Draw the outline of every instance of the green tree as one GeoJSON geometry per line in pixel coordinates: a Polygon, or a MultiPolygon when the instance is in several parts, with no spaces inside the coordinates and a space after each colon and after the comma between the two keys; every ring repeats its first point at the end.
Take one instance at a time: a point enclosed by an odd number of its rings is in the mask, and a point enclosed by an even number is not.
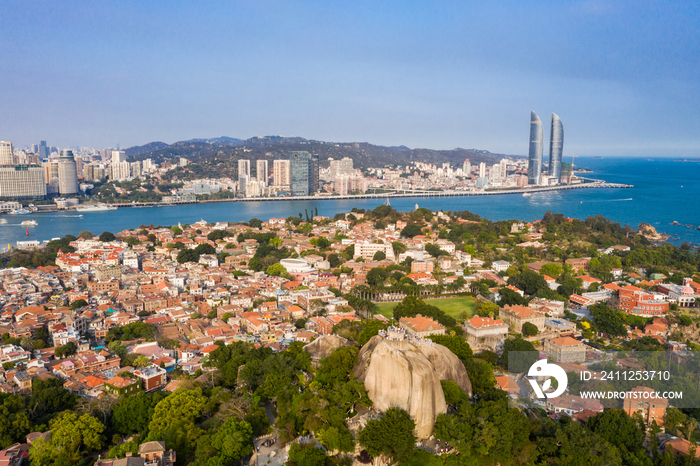
{"type": "Polygon", "coordinates": [[[500,364],[510,372],[520,373],[528,371],[531,365],[535,363],[539,358],[539,352],[536,351],[532,343],[524,340],[519,334],[516,338],[510,338],[505,340],[501,357],[500,364]]]}
{"type": "Polygon", "coordinates": [[[529,322],[525,322],[522,327],[522,334],[527,337],[537,335],[539,332],[537,326],[529,322]]]}
{"type": "Polygon", "coordinates": [[[382,251],[376,251],[373,257],[374,262],[375,261],[381,261],[386,259],[386,254],[382,251]]]}
{"type": "Polygon", "coordinates": [[[414,237],[422,234],[422,230],[420,226],[416,224],[409,224],[401,231],[401,235],[408,238],[412,238],[414,237]]]}
{"type": "Polygon", "coordinates": [[[176,258],[177,262],[181,264],[188,262],[197,262],[199,259],[199,255],[192,249],[182,249],[178,254],[176,258]]]}
{"type": "Polygon", "coordinates": [[[111,424],[113,431],[117,432],[124,435],[137,434],[147,434],[151,420],[157,404],[168,395],[167,392],[163,392],[145,393],[141,392],[133,396],[121,398],[112,410],[111,424]]]}
{"type": "Polygon", "coordinates": [[[609,306],[602,304],[597,304],[590,307],[589,310],[594,319],[596,326],[599,330],[612,336],[622,336],[627,335],[627,330],[625,326],[625,316],[624,312],[609,307],[609,306]]]}
{"type": "Polygon", "coordinates": [[[266,273],[271,276],[283,276],[288,274],[288,273],[285,267],[280,263],[276,263],[271,265],[266,269],[266,273]]]}
{"type": "Polygon", "coordinates": [[[29,433],[31,426],[23,400],[19,395],[11,395],[0,393],[0,449],[6,448],[18,441],[23,440],[27,433],[29,433]]]}
{"type": "Polygon", "coordinates": [[[116,236],[113,233],[106,231],[101,234],[100,233],[99,240],[101,242],[111,242],[117,240],[116,236]]]}
{"type": "Polygon", "coordinates": [[[540,270],[540,275],[546,275],[552,278],[556,279],[562,274],[562,269],[560,265],[553,263],[549,263],[542,266],[540,270]]]}
{"type": "Polygon", "coordinates": [[[55,356],[60,359],[64,358],[71,355],[75,354],[77,350],[77,345],[73,342],[69,342],[55,349],[55,356]]]}
{"type": "Polygon", "coordinates": [[[415,424],[406,411],[396,407],[390,407],[379,420],[369,420],[366,425],[359,433],[358,437],[360,445],[373,457],[386,456],[400,463],[410,459],[415,450],[416,437],[414,435],[415,424]]]}
{"type": "Polygon", "coordinates": [[[86,300],[82,299],[78,299],[78,300],[73,301],[70,306],[70,308],[74,310],[88,305],[88,303],[86,300]]]}
{"type": "Polygon", "coordinates": [[[291,446],[289,452],[289,464],[293,466],[320,466],[324,465],[327,457],[326,453],[311,443],[301,444],[294,442],[291,446]]]}
{"type": "Polygon", "coordinates": [[[521,273],[513,280],[513,284],[527,294],[532,295],[543,289],[549,289],[548,285],[543,276],[533,271],[527,270],[521,273]]]}
{"type": "Polygon", "coordinates": [[[40,439],[31,445],[30,452],[33,466],[42,466],[55,465],[66,466],[79,464],[82,452],[100,450],[104,442],[103,432],[105,427],[98,419],[88,414],[79,415],[70,411],[64,411],[51,421],[50,425],[51,435],[51,441],[40,439]]]}
{"type": "Polygon", "coordinates": [[[219,465],[224,466],[241,459],[251,454],[253,450],[253,430],[250,424],[245,421],[238,421],[234,418],[228,418],[224,423],[211,437],[210,445],[216,451],[215,455],[209,457],[206,464],[209,465],[219,465]]]}

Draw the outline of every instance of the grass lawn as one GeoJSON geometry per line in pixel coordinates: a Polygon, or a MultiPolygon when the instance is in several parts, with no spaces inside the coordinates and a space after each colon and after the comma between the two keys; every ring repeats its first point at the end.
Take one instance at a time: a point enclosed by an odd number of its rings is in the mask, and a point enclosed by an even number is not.
{"type": "MultiPolygon", "coordinates": [[[[457,297],[425,300],[426,303],[436,306],[442,310],[448,315],[458,320],[461,313],[467,311],[470,317],[473,316],[476,302],[473,297],[457,297]]],[[[393,309],[399,302],[391,302],[389,303],[376,303],[379,309],[379,313],[388,318],[393,318],[393,309]]]]}

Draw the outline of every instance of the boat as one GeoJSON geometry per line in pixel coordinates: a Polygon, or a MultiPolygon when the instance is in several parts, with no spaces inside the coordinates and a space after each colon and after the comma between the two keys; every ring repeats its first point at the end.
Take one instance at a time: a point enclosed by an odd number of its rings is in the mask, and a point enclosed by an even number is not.
{"type": "Polygon", "coordinates": [[[523,197],[530,197],[532,194],[529,192],[525,192],[524,194],[523,192],[523,197]]]}
{"type": "Polygon", "coordinates": [[[98,204],[94,205],[88,205],[81,207],[76,207],[76,212],[91,212],[110,211],[117,210],[117,207],[104,204],[98,204]]]}
{"type": "Polygon", "coordinates": [[[30,214],[31,212],[31,211],[25,208],[21,208],[23,209],[18,209],[10,211],[9,214],[12,215],[23,215],[30,214]]]}
{"type": "Polygon", "coordinates": [[[32,220],[22,221],[21,224],[23,226],[35,226],[39,224],[36,221],[32,220]]]}

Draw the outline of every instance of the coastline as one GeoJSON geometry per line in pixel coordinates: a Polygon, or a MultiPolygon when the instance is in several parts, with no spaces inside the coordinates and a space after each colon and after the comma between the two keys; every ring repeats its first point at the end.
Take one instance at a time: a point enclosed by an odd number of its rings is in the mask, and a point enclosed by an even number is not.
{"type": "MultiPolygon", "coordinates": [[[[344,195],[277,197],[259,197],[184,201],[162,202],[128,203],[105,203],[105,205],[122,208],[127,207],[161,207],[190,204],[200,204],[230,202],[304,201],[309,201],[366,199],[417,198],[487,196],[492,195],[516,195],[526,193],[532,193],[578,189],[613,188],[632,189],[634,185],[607,182],[600,180],[592,180],[581,184],[509,189],[501,189],[474,191],[451,190],[447,191],[424,191],[396,190],[390,193],[372,194],[344,195]]],[[[65,210],[76,210],[74,208],[65,210]]]]}

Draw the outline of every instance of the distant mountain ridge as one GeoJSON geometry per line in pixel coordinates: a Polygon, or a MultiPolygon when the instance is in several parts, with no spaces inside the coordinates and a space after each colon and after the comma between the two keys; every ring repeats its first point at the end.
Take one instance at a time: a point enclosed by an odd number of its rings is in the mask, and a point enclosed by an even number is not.
{"type": "Polygon", "coordinates": [[[449,163],[453,165],[460,165],[468,158],[473,165],[483,162],[490,166],[506,157],[520,157],[493,153],[485,150],[456,148],[451,150],[437,150],[421,148],[412,149],[403,145],[387,147],[363,142],[340,143],[309,140],[301,137],[266,136],[249,138],[245,140],[229,137],[222,137],[206,139],[200,138],[177,142],[169,145],[159,141],[127,149],[127,156],[137,159],[151,158],[158,163],[171,158],[184,157],[194,162],[202,158],[210,162],[215,161],[246,159],[254,160],[261,159],[287,159],[290,151],[307,151],[319,156],[320,162],[325,162],[330,158],[337,159],[348,157],[354,160],[356,168],[378,167],[398,165],[405,165],[411,161],[431,163],[449,163]]]}

